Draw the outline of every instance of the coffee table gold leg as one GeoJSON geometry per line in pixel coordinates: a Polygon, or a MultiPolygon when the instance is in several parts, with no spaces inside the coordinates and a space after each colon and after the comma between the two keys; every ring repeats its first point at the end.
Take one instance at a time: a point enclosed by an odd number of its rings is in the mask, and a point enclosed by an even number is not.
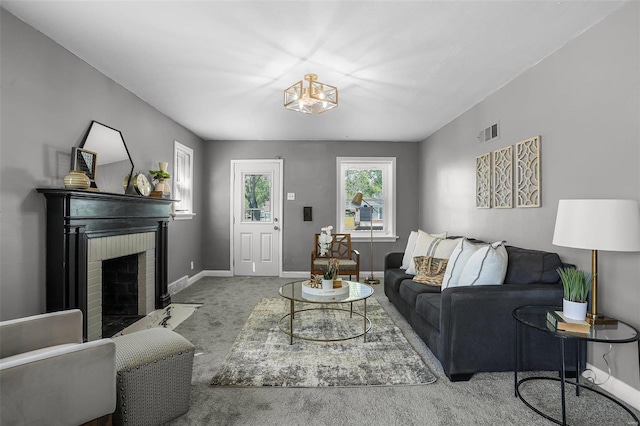
{"type": "Polygon", "coordinates": [[[364,299],[364,314],[363,318],[364,334],[364,341],[366,344],[367,340],[367,301],[368,300],[364,299]]]}
{"type": "Polygon", "coordinates": [[[290,302],[290,345],[294,344],[293,343],[293,327],[294,307],[294,302],[292,299],[290,302]]]}

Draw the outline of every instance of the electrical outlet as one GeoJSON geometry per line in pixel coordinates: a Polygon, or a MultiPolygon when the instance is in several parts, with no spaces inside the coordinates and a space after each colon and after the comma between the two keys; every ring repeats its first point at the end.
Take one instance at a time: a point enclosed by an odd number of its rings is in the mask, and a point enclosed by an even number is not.
{"type": "Polygon", "coordinates": [[[295,200],[295,193],[287,193],[287,200],[295,200]]]}
{"type": "Polygon", "coordinates": [[[192,260],[190,263],[191,270],[195,269],[194,268],[194,263],[192,260]]]}

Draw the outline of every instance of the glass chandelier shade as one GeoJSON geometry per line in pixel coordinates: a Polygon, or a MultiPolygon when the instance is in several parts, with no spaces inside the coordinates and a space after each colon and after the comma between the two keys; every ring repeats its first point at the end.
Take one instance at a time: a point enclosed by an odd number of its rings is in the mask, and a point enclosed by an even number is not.
{"type": "Polygon", "coordinates": [[[304,86],[304,82],[300,81],[285,89],[284,94],[284,107],[289,110],[309,114],[319,114],[334,108],[338,106],[338,91],[337,87],[322,83],[317,81],[317,75],[313,74],[306,74],[304,78],[308,83],[307,87],[304,86]]]}

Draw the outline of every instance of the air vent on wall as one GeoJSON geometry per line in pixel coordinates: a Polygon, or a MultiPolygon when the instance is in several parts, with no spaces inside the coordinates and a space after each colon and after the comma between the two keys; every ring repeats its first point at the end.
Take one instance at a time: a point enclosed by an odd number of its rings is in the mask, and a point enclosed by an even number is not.
{"type": "Polygon", "coordinates": [[[499,128],[498,123],[496,123],[492,125],[483,130],[479,132],[478,139],[481,144],[482,143],[488,142],[499,138],[499,128]]]}

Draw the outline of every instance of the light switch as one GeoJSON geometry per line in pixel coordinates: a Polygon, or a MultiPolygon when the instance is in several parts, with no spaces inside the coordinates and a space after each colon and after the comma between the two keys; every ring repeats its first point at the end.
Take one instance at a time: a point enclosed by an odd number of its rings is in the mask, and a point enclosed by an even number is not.
{"type": "Polygon", "coordinates": [[[287,200],[295,200],[295,193],[287,193],[287,200]]]}

